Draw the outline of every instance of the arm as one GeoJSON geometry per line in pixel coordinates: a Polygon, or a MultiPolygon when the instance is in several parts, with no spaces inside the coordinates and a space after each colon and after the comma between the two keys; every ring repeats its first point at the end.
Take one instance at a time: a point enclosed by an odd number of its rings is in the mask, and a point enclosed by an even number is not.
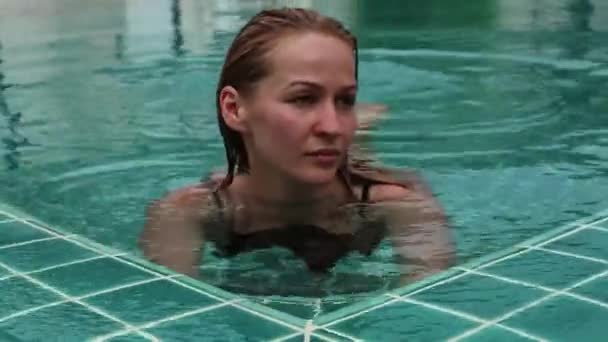
{"type": "Polygon", "coordinates": [[[198,188],[186,188],[177,191],[160,200],[153,203],[148,207],[146,221],[139,241],[139,245],[145,257],[151,261],[171,269],[176,272],[194,277],[198,276],[198,266],[200,262],[204,238],[201,226],[203,212],[206,204],[207,190],[198,188]]]}
{"type": "Polygon", "coordinates": [[[440,205],[421,181],[417,180],[411,189],[396,185],[378,185],[376,191],[376,197],[387,222],[391,241],[395,250],[399,257],[402,270],[402,283],[409,283],[446,269],[452,266],[455,262],[455,250],[450,235],[446,218],[440,205]]]}

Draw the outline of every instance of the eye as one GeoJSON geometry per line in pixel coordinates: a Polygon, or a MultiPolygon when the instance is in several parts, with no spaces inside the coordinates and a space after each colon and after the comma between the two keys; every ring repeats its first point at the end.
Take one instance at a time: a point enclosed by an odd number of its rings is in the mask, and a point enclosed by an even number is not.
{"type": "Polygon", "coordinates": [[[316,100],[316,97],[312,95],[298,95],[289,99],[288,102],[299,106],[304,106],[314,104],[316,100]]]}
{"type": "Polygon", "coordinates": [[[354,106],[356,101],[356,97],[352,95],[344,95],[337,98],[337,104],[340,108],[347,109],[352,109],[354,106]]]}

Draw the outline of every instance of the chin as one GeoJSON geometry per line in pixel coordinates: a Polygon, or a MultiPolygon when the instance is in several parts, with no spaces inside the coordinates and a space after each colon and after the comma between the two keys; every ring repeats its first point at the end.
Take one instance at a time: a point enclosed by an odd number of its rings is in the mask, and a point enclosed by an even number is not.
{"type": "Polygon", "coordinates": [[[297,178],[303,183],[313,185],[319,185],[330,184],[336,179],[337,169],[311,169],[305,171],[303,170],[298,173],[297,178]]]}

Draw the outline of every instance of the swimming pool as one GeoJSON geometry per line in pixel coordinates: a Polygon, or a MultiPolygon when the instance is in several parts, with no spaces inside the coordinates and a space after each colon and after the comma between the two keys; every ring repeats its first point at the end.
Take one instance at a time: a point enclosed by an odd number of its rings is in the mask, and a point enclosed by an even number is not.
{"type": "Polygon", "coordinates": [[[54,0],[43,5],[20,1],[4,1],[0,7],[0,108],[1,166],[0,289],[16,293],[13,299],[0,299],[0,337],[6,340],[36,340],[36,334],[53,335],[74,331],[71,321],[81,318],[83,338],[108,335],[127,340],[186,337],[271,339],[297,340],[313,331],[319,340],[340,340],[352,337],[373,340],[414,339],[437,340],[461,335],[475,340],[522,339],[569,340],[602,336],[606,305],[606,213],[608,122],[608,26],[608,6],[597,1],[481,1],[473,5],[448,5],[441,1],[361,3],[308,1],[282,2],[316,7],[353,25],[361,45],[361,101],[387,103],[390,113],[368,134],[376,156],[389,165],[417,168],[430,183],[450,216],[459,256],[459,267],[403,289],[319,298],[243,297],[169,273],[138,258],[136,244],[146,204],[166,191],[194,181],[223,162],[223,152],[215,121],[213,98],[215,81],[225,49],[236,28],[265,2],[259,1],[198,2],[194,1],[109,1],[85,4],[74,0],[54,0]]]}

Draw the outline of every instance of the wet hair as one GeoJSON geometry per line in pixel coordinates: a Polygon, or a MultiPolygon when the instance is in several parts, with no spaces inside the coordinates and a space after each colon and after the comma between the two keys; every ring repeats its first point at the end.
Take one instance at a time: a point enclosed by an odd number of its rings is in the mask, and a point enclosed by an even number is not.
{"type": "MultiPolygon", "coordinates": [[[[227,86],[232,86],[240,93],[246,96],[252,92],[256,84],[270,73],[269,53],[278,40],[289,34],[315,32],[332,36],[341,40],[346,43],[352,48],[355,67],[355,80],[358,80],[358,49],[356,37],[339,21],[313,10],[300,8],[265,9],[255,15],[238,31],[227,52],[217,85],[216,100],[217,115],[219,128],[224,144],[227,162],[227,173],[218,188],[228,187],[232,182],[236,173],[247,173],[249,169],[249,162],[245,145],[241,135],[226,124],[221,111],[220,94],[223,88],[227,86]]],[[[368,160],[348,156],[338,170],[338,175],[344,180],[353,196],[352,182],[371,181],[378,183],[407,185],[405,183],[394,179],[390,173],[379,168],[371,167],[368,160]]]]}
{"type": "Polygon", "coordinates": [[[247,172],[250,168],[244,143],[240,133],[230,128],[223,119],[220,102],[220,93],[225,86],[231,86],[241,93],[246,94],[250,93],[256,84],[270,73],[270,66],[268,62],[268,54],[278,40],[290,33],[317,32],[333,36],[343,41],[352,47],[355,61],[355,79],[357,79],[358,50],[355,36],[340,22],[332,18],[322,15],[314,10],[299,8],[266,9],[252,17],[238,32],[227,52],[217,86],[216,101],[219,128],[223,139],[227,161],[227,173],[221,187],[228,186],[232,181],[235,173],[247,172]]]}

